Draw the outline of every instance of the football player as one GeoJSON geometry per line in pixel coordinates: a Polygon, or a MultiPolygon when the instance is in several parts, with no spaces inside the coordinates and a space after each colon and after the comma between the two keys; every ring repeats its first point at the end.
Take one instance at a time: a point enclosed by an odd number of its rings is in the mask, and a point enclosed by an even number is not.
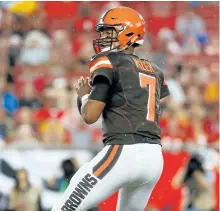
{"type": "Polygon", "coordinates": [[[69,186],[63,195],[62,199],[54,206],[53,211],[86,211],[95,206],[119,190],[119,196],[117,206],[117,211],[143,211],[147,204],[148,200],[155,185],[159,179],[163,168],[163,159],[160,141],[160,130],[158,121],[160,110],[160,99],[169,95],[169,91],[164,79],[163,72],[155,65],[147,60],[139,59],[134,53],[134,49],[142,45],[144,41],[145,31],[145,22],[141,15],[136,11],[127,7],[122,7],[109,10],[101,17],[100,21],[96,26],[96,31],[100,33],[100,38],[93,41],[94,49],[96,53],[89,64],[90,78],[80,78],[75,88],[78,95],[78,106],[82,117],[87,124],[91,124],[97,121],[101,115],[103,119],[104,147],[102,151],[89,162],[83,165],[71,180],[69,186]]]}

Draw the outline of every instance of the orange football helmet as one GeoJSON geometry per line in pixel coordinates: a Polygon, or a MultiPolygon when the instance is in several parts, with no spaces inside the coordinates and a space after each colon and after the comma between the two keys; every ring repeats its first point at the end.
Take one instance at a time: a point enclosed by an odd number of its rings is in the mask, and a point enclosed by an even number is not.
{"type": "Polygon", "coordinates": [[[115,37],[110,38],[112,39],[106,38],[100,38],[93,41],[93,46],[96,53],[108,51],[123,51],[127,49],[131,46],[137,47],[143,44],[144,40],[145,32],[145,22],[142,16],[138,12],[131,8],[127,7],[121,7],[117,8],[111,9],[104,13],[99,22],[96,26],[96,31],[100,33],[105,30],[114,29],[118,35],[115,37]]]}

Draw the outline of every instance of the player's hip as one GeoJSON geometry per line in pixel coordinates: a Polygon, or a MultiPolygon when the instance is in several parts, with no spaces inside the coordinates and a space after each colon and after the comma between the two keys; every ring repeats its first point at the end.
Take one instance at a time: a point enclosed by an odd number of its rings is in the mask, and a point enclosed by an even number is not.
{"type": "Polygon", "coordinates": [[[91,161],[92,170],[94,175],[100,179],[102,179],[108,175],[118,175],[113,172],[118,171],[125,183],[131,181],[129,180],[135,181],[140,184],[149,181],[155,177],[159,177],[162,171],[163,167],[163,158],[161,146],[158,144],[138,143],[140,144],[128,145],[109,145],[105,146],[101,152],[91,161]]]}

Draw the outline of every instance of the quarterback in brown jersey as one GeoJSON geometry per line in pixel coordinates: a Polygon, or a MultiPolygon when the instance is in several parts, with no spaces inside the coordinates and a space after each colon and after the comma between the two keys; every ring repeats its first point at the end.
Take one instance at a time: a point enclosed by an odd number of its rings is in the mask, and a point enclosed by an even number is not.
{"type": "Polygon", "coordinates": [[[160,99],[169,95],[169,91],[164,79],[163,72],[154,64],[149,61],[138,58],[134,53],[135,48],[140,46],[144,43],[145,29],[145,22],[141,15],[136,11],[127,7],[121,7],[109,10],[101,17],[100,21],[96,26],[96,31],[100,33],[99,39],[94,40],[93,44],[96,54],[91,60],[89,66],[90,74],[90,78],[85,78],[81,77],[75,87],[78,97],[78,106],[81,116],[87,124],[91,124],[97,121],[102,114],[103,122],[104,149],[89,162],[83,165],[71,180],[69,185],[62,198],[54,206],[53,211],[86,211],[93,207],[113,194],[114,192],[119,191],[119,196],[117,206],[117,211],[143,211],[146,206],[151,193],[155,185],[159,179],[163,168],[163,159],[160,141],[160,128],[158,123],[160,111],[160,99]]]}

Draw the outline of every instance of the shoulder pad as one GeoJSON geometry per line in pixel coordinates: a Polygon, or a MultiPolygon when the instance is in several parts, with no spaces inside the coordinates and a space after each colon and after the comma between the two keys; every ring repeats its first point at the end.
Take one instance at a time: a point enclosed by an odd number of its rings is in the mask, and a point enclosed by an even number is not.
{"type": "Polygon", "coordinates": [[[109,59],[107,55],[102,53],[103,54],[99,54],[93,57],[90,62],[89,64],[90,74],[91,74],[96,70],[100,68],[113,68],[113,67],[110,60],[109,59]]]}

